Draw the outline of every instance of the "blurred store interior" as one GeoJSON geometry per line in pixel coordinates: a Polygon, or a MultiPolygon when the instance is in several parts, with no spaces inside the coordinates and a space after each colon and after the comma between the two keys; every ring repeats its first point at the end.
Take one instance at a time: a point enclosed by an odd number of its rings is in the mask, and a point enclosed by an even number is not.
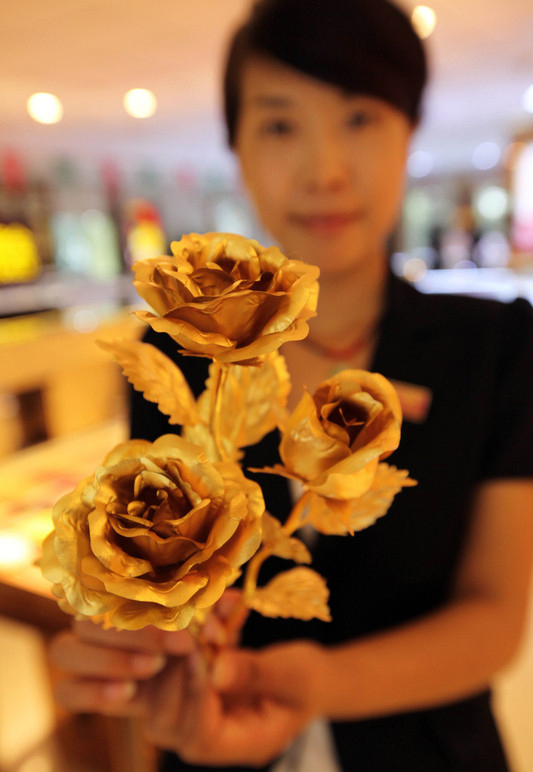
{"type": "MultiPolygon", "coordinates": [[[[265,240],[244,195],[233,159],[225,147],[219,96],[219,75],[225,40],[251,0],[151,0],[27,0],[3,6],[0,65],[0,651],[0,772],[148,771],[154,766],[150,749],[140,748],[126,758],[122,749],[135,746],[138,736],[127,723],[64,716],[52,703],[45,651],[46,636],[66,624],[33,563],[50,522],[50,505],[96,467],[107,447],[126,436],[124,381],[95,340],[140,336],[141,328],[130,311],[139,302],[130,281],[133,260],[166,252],[171,241],[190,231],[231,231],[265,240]],[[127,114],[123,98],[131,89],[145,89],[136,108],[145,118],[127,114]],[[80,739],[102,735],[97,752],[80,753],[80,739]],[[49,112],[37,120],[29,115],[44,106],[49,112]]],[[[533,302],[533,21],[529,0],[429,0],[437,24],[426,31],[434,78],[426,99],[425,118],[410,152],[405,205],[394,243],[392,269],[425,291],[468,293],[508,300],[521,295],[533,302]]],[[[517,667],[502,679],[497,696],[517,772],[533,770],[533,748],[528,720],[533,714],[533,639],[531,635],[517,667]]],[[[409,12],[416,7],[414,0],[403,0],[409,12]]]]}

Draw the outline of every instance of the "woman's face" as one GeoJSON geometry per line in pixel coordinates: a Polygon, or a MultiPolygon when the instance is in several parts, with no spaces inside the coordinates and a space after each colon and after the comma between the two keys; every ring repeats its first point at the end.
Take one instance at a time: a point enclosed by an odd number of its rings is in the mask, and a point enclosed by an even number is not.
{"type": "Polygon", "coordinates": [[[235,147],[245,183],[251,195],[262,223],[278,241],[287,255],[318,265],[323,274],[344,272],[356,266],[360,268],[370,261],[383,258],[385,242],[395,224],[403,190],[404,168],[412,127],[406,116],[387,103],[375,97],[351,94],[271,60],[253,57],[245,66],[241,89],[241,105],[235,147]]]}

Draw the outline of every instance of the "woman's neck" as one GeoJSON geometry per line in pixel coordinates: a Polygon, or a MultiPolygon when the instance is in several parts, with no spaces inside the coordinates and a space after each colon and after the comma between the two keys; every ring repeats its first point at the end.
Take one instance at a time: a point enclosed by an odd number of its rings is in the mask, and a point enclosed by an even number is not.
{"type": "Polygon", "coordinates": [[[353,341],[355,334],[371,333],[378,322],[382,312],[387,276],[386,260],[372,261],[372,271],[365,265],[363,269],[353,268],[348,272],[340,274],[321,274],[317,317],[310,321],[310,337],[323,344],[333,344],[337,347],[341,347],[353,341]]]}

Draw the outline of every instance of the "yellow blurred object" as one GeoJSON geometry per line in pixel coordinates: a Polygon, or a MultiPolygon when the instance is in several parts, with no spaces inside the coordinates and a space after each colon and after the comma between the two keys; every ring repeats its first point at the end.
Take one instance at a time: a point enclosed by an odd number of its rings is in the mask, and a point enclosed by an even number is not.
{"type": "Polygon", "coordinates": [[[28,281],[35,279],[40,272],[41,264],[34,236],[30,229],[19,223],[11,223],[7,225],[0,224],[0,284],[5,283],[28,281]]]}

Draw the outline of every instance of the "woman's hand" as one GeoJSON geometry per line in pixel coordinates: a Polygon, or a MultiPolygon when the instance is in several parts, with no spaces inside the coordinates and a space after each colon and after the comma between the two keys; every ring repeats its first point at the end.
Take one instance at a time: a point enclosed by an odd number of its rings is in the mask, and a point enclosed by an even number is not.
{"type": "Polygon", "coordinates": [[[159,676],[152,681],[147,699],[146,729],[149,740],[158,746],[175,752],[190,763],[213,765],[229,764],[264,765],[278,757],[292,741],[320,711],[320,696],[318,687],[324,656],[320,647],[305,641],[269,647],[259,652],[233,649],[223,650],[209,669],[198,652],[172,664],[159,676]]]}
{"type": "Polygon", "coordinates": [[[141,684],[147,681],[164,668],[169,656],[184,657],[194,649],[193,638],[186,632],[167,633],[152,627],[137,631],[105,630],[89,621],[74,623],[72,630],[61,633],[53,639],[50,648],[51,662],[65,674],[55,686],[55,697],[67,710],[75,712],[93,712],[124,716],[141,714],[143,702],[141,684]]]}
{"type": "MultiPolygon", "coordinates": [[[[88,621],[74,623],[72,630],[61,633],[53,639],[50,648],[50,660],[64,674],[55,687],[56,698],[66,709],[75,712],[97,712],[112,715],[138,715],[145,710],[147,683],[165,668],[168,661],[173,661],[175,670],[178,662],[196,649],[197,644],[189,631],[167,632],[150,626],[138,631],[106,630],[88,621]]],[[[241,595],[238,590],[230,589],[222,597],[207,620],[203,630],[203,640],[209,646],[216,648],[237,643],[247,612],[239,603],[241,595]]]]}

